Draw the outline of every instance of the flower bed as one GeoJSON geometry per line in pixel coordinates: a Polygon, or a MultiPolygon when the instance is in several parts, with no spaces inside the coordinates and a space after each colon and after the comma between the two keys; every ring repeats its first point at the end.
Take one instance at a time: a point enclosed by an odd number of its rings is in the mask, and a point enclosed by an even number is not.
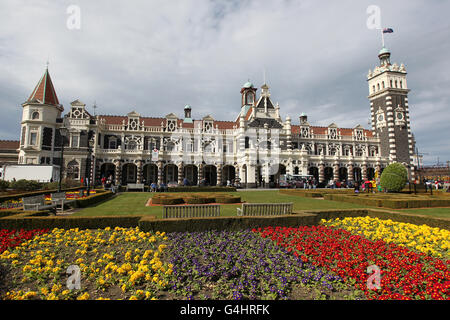
{"type": "Polygon", "coordinates": [[[9,285],[16,284],[12,289],[2,295],[4,299],[102,299],[106,297],[114,299],[155,299],[157,292],[166,288],[168,284],[167,279],[171,276],[172,266],[163,262],[160,258],[166,246],[163,241],[167,240],[164,233],[156,233],[142,232],[138,228],[128,229],[118,227],[114,229],[81,230],[75,229],[66,230],[60,229],[54,229],[49,233],[39,235],[11,251],[6,250],[0,256],[0,263],[12,268],[7,278],[9,285]],[[79,266],[81,273],[81,290],[67,290],[66,285],[67,276],[66,269],[72,265],[79,266]]]}
{"type": "Polygon", "coordinates": [[[168,248],[168,259],[173,266],[173,271],[175,278],[171,283],[172,289],[180,296],[190,299],[289,299],[302,299],[325,298],[332,296],[336,298],[348,298],[355,294],[343,283],[341,278],[309,263],[305,263],[270,241],[259,237],[249,230],[232,232],[222,231],[197,232],[189,233],[173,233],[168,235],[171,242],[168,248]]]}
{"type": "Polygon", "coordinates": [[[305,226],[296,228],[276,227],[268,227],[264,229],[253,229],[263,237],[270,239],[305,262],[310,262],[319,267],[323,267],[330,272],[340,275],[346,283],[352,283],[356,289],[362,290],[368,299],[450,299],[450,273],[448,263],[422,253],[418,254],[404,247],[392,243],[388,243],[381,240],[371,241],[360,235],[356,235],[342,229],[336,229],[324,226],[315,226],[309,227],[305,226]],[[368,276],[367,267],[374,264],[381,268],[381,290],[369,290],[367,284],[368,276]]]}
{"type": "Polygon", "coordinates": [[[19,245],[23,242],[32,239],[36,235],[40,235],[49,231],[45,229],[25,230],[12,230],[0,229],[0,253],[3,253],[6,249],[11,249],[19,245]]]}
{"type": "Polygon", "coordinates": [[[432,228],[426,225],[419,226],[409,223],[401,223],[390,220],[384,220],[367,216],[368,217],[346,218],[340,219],[322,220],[321,223],[327,226],[344,229],[353,233],[362,235],[373,241],[382,240],[388,243],[392,242],[401,246],[403,245],[411,249],[438,257],[446,260],[450,259],[448,250],[450,247],[450,231],[444,229],[432,228]]]}
{"type": "Polygon", "coordinates": [[[161,194],[155,194],[149,201],[148,205],[166,205],[189,204],[200,204],[223,203],[227,203],[225,204],[234,203],[240,203],[242,197],[224,193],[163,193],[161,194]]]}

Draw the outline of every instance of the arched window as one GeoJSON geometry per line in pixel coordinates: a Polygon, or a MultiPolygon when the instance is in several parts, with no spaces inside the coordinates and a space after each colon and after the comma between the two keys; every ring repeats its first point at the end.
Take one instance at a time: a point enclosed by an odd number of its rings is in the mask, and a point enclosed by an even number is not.
{"type": "Polygon", "coordinates": [[[375,85],[372,86],[373,92],[375,92],[375,85]]]}
{"type": "Polygon", "coordinates": [[[382,86],[383,90],[385,87],[385,83],[386,82],[382,81],[382,86]]]}
{"type": "Polygon", "coordinates": [[[395,88],[399,87],[398,86],[398,83],[396,79],[395,81],[395,88]]]}
{"type": "Polygon", "coordinates": [[[390,85],[391,89],[393,86],[393,82],[394,81],[390,80],[390,85]]]}
{"type": "Polygon", "coordinates": [[[400,82],[400,88],[403,88],[401,79],[400,82]]]}
{"type": "Polygon", "coordinates": [[[378,82],[377,86],[377,90],[380,90],[380,84],[378,82]]]}
{"type": "Polygon", "coordinates": [[[38,120],[39,118],[39,113],[38,111],[34,111],[32,114],[32,120],[38,120]]]}
{"type": "Polygon", "coordinates": [[[77,161],[75,160],[73,160],[69,162],[67,166],[67,173],[66,175],[68,179],[79,179],[79,165],[77,161]]]}

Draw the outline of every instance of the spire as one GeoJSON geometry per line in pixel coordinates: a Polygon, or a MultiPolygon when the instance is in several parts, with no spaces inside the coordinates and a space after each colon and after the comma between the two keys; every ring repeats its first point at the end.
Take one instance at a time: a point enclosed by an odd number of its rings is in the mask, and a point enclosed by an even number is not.
{"type": "Polygon", "coordinates": [[[51,105],[60,106],[60,104],[55,91],[48,69],[48,62],[47,62],[45,71],[43,75],[33,91],[30,96],[26,102],[31,102],[51,105]]]}

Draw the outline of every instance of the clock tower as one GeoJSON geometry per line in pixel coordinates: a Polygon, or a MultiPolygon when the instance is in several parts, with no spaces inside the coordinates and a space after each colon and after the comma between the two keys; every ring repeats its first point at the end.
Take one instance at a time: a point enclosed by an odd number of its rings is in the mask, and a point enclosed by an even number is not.
{"type": "Polygon", "coordinates": [[[406,70],[404,64],[399,65],[390,63],[391,52],[383,46],[378,55],[380,63],[373,71],[369,70],[367,77],[369,88],[369,97],[371,112],[371,123],[374,136],[380,137],[380,148],[379,153],[381,157],[388,159],[390,163],[395,162],[402,163],[408,169],[411,180],[414,176],[413,158],[414,152],[414,143],[410,125],[408,98],[408,92],[410,91],[407,86],[406,75],[406,70]]]}

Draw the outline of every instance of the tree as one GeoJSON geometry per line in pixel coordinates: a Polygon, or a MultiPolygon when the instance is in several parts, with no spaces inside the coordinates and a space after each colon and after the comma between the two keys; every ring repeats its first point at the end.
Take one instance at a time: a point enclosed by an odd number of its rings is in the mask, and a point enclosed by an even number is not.
{"type": "Polygon", "coordinates": [[[393,163],[386,167],[383,171],[381,175],[380,182],[381,187],[386,189],[389,192],[400,192],[405,186],[408,179],[408,172],[406,168],[402,164],[398,163],[393,163]]]}

